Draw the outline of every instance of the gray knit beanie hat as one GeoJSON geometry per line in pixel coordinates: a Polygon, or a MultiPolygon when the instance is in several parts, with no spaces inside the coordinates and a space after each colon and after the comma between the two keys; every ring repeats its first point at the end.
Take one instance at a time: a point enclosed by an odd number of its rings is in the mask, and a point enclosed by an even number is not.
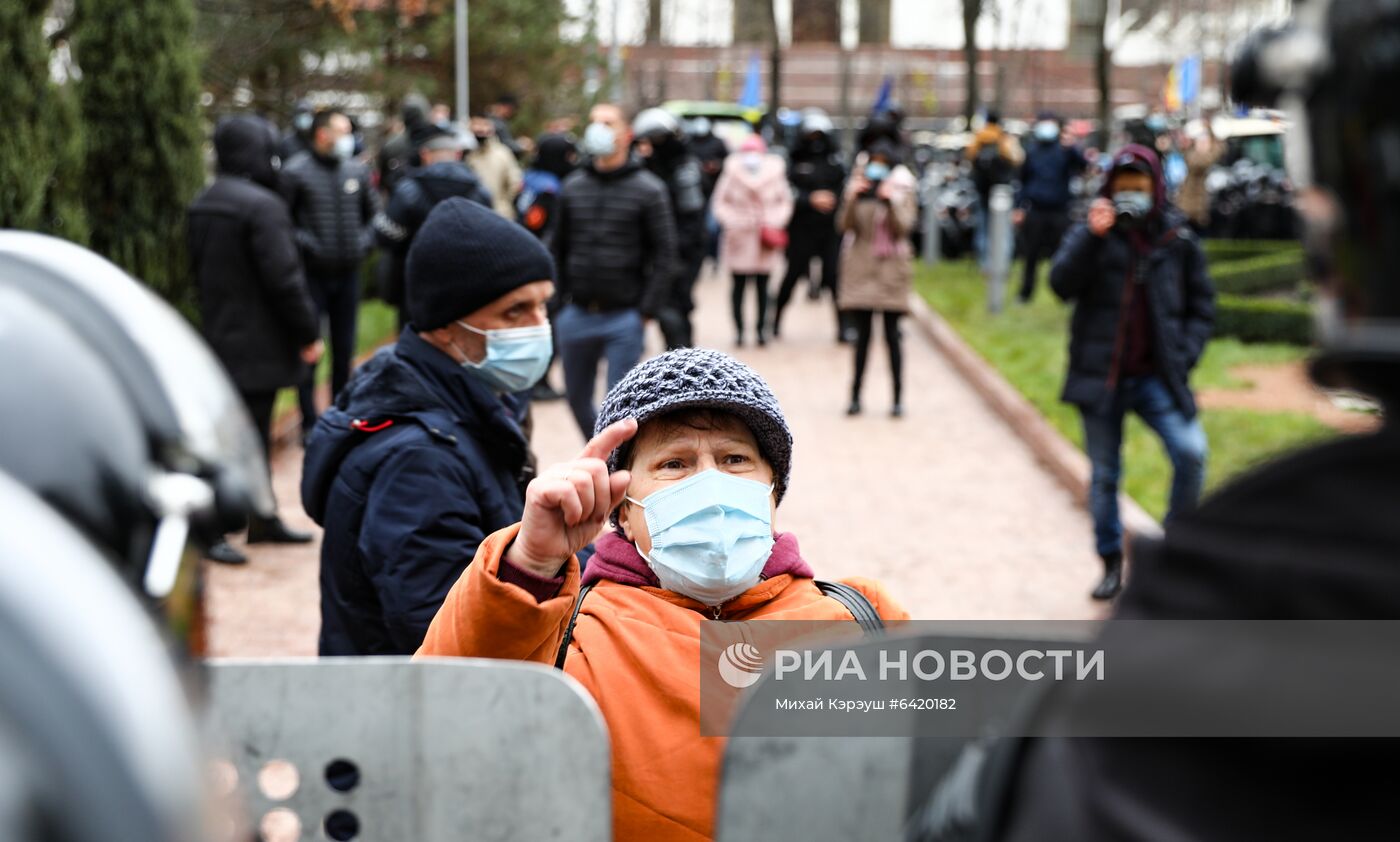
{"type": "MultiPolygon", "coordinates": [[[[615,422],[630,417],[642,424],[655,417],[684,409],[713,409],[733,413],[745,423],[754,435],[761,452],[773,468],[776,499],[780,503],[789,482],[793,441],[791,432],[775,397],[765,381],[750,367],[726,354],[712,350],[687,348],[667,352],[639,364],[611,389],[603,401],[596,423],[595,434],[615,422]]],[[[610,471],[616,471],[625,464],[632,444],[630,440],[611,453],[607,463],[610,471]]]]}

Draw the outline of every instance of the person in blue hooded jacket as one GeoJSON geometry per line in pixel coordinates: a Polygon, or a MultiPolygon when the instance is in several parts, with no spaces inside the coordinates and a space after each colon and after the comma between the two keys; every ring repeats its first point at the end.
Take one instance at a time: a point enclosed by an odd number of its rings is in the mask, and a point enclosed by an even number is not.
{"type": "Polygon", "coordinates": [[[1061,400],[1078,406],[1082,414],[1086,450],[1092,465],[1089,501],[1098,553],[1105,563],[1105,576],[1093,593],[1095,599],[1110,599],[1119,592],[1122,573],[1122,528],[1117,505],[1125,414],[1135,412],[1161,439],[1174,470],[1167,520],[1195,506],[1203,487],[1207,444],[1188,379],[1214,329],[1214,290],[1207,275],[1203,249],[1183,214],[1169,204],[1159,159],[1152,149],[1130,144],[1114,155],[1101,196],[1091,205],[1087,221],[1071,230],[1054,259],[1050,284],[1057,295],[1075,305],[1071,323],[1068,372],[1061,400]]]}
{"type": "Polygon", "coordinates": [[[526,392],[542,377],[551,355],[551,330],[545,307],[553,292],[554,265],[546,248],[523,227],[474,202],[453,196],[434,207],[413,242],[406,262],[405,306],[409,320],[395,345],[381,351],[361,368],[308,438],[301,495],[307,512],[324,528],[320,572],[322,624],[318,648],[321,655],[409,655],[417,649],[435,613],[486,535],[518,521],[523,514],[524,489],[535,472],[526,431],[526,392]]]}
{"type": "Polygon", "coordinates": [[[1033,138],[1027,147],[1021,169],[1015,221],[1020,228],[1024,252],[1023,279],[1018,300],[1027,304],[1033,297],[1037,280],[1037,271],[1040,259],[1053,257],[1071,223],[1070,207],[1073,197],[1071,186],[1072,179],[1086,169],[1087,162],[1082,152],[1074,145],[1063,142],[1061,125],[1054,113],[1042,112],[1033,127],[1033,138]]]}

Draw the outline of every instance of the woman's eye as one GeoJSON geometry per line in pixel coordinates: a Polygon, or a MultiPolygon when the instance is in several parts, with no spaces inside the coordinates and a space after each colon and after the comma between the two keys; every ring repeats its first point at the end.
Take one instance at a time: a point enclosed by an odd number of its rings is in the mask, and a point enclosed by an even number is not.
{"type": "Polygon", "coordinates": [[[677,470],[683,468],[684,466],[682,461],[678,459],[669,459],[662,463],[659,467],[664,470],[677,470]]]}
{"type": "Polygon", "coordinates": [[[750,461],[749,456],[742,454],[730,454],[725,458],[726,464],[745,464],[750,461]]]}

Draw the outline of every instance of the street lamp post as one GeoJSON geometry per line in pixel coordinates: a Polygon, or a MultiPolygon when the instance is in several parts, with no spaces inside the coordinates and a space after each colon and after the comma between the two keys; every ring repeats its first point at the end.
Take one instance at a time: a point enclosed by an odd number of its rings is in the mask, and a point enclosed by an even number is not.
{"type": "Polygon", "coordinates": [[[468,0],[456,0],[455,22],[456,34],[456,105],[457,118],[464,126],[469,116],[468,63],[468,0]]]}

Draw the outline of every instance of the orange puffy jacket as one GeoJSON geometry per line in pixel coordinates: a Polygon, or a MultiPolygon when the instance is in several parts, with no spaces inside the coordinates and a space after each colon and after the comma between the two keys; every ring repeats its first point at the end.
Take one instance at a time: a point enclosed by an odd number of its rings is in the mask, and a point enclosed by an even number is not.
{"type": "MultiPolygon", "coordinates": [[[[725,740],[700,736],[700,624],[714,615],[704,604],[670,591],[601,581],[583,602],[564,670],[591,693],[603,713],[611,735],[614,836],[620,840],[702,840],[713,836],[719,770],[725,740]]],[[[580,588],[579,564],[572,558],[564,569],[565,581],[557,596],[540,603],[524,589],[498,579],[500,559],[520,528],[517,524],[488,536],[438,612],[417,655],[504,658],[552,664],[580,588]]],[[[722,607],[721,620],[854,620],[843,605],[821,594],[812,580],[783,574],[761,582],[722,607]]],[[[879,584],[858,577],[844,582],[862,591],[887,621],[908,619],[908,615],[879,584]]]]}

